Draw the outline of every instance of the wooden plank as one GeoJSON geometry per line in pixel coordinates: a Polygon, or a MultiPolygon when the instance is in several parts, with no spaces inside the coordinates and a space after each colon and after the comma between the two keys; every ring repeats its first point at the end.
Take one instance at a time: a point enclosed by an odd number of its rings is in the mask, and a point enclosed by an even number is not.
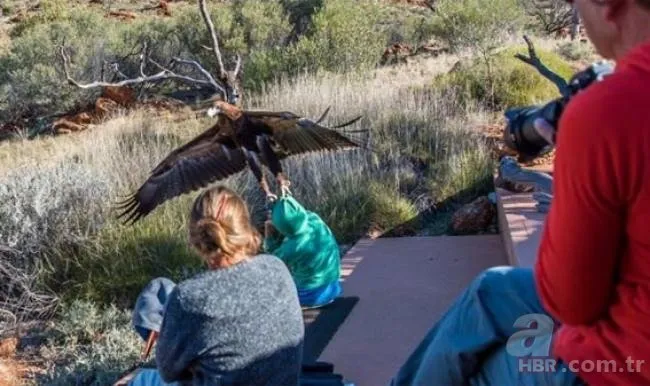
{"type": "MultiPolygon", "coordinates": [[[[386,385],[428,331],[461,292],[479,272],[491,266],[508,264],[499,234],[472,236],[408,237],[396,238],[364,239],[355,245],[343,259],[355,262],[355,268],[345,280],[343,297],[350,307],[344,321],[332,335],[317,359],[333,363],[336,371],[357,386],[386,385]]],[[[317,316],[312,323],[317,323],[319,318],[326,317],[327,310],[321,316],[317,316]]]]}
{"type": "Polygon", "coordinates": [[[499,218],[500,233],[502,237],[508,258],[509,264],[525,267],[533,267],[536,259],[545,220],[547,214],[538,212],[536,208],[536,202],[532,197],[532,193],[514,193],[503,189],[497,188],[497,210],[499,218]]]}

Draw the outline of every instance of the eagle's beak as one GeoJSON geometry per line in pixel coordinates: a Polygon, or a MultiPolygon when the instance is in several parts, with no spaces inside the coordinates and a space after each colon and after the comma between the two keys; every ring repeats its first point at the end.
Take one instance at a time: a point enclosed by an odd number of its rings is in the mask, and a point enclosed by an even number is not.
{"type": "Polygon", "coordinates": [[[216,115],[220,113],[220,109],[216,107],[212,107],[207,110],[207,115],[212,118],[216,116],[216,115]]]}

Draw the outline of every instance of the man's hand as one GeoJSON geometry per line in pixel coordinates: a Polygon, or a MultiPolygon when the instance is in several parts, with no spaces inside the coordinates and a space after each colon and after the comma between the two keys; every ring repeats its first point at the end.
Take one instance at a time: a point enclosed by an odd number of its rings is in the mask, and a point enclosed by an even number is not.
{"type": "Polygon", "coordinates": [[[536,132],[546,140],[549,145],[555,145],[554,141],[555,133],[555,128],[544,119],[542,118],[537,118],[533,124],[536,132]]]}

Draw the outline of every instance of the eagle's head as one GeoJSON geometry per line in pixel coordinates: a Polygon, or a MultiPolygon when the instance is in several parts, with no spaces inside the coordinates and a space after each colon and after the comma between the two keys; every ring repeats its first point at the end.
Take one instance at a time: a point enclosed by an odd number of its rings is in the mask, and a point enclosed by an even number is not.
{"type": "Polygon", "coordinates": [[[229,119],[233,120],[237,120],[242,114],[242,110],[238,107],[232,104],[226,102],[222,100],[216,100],[213,104],[207,111],[208,116],[213,117],[217,116],[218,114],[222,114],[226,115],[229,119]]]}

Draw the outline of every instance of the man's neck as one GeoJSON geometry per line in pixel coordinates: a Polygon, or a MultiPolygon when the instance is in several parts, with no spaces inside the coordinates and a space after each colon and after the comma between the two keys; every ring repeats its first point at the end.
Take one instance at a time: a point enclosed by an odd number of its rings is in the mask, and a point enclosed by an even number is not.
{"type": "Polygon", "coordinates": [[[623,24],[624,26],[621,35],[621,44],[616,49],[616,58],[618,60],[624,57],[638,46],[650,42],[650,12],[640,12],[639,11],[632,13],[631,17],[623,24]]]}

